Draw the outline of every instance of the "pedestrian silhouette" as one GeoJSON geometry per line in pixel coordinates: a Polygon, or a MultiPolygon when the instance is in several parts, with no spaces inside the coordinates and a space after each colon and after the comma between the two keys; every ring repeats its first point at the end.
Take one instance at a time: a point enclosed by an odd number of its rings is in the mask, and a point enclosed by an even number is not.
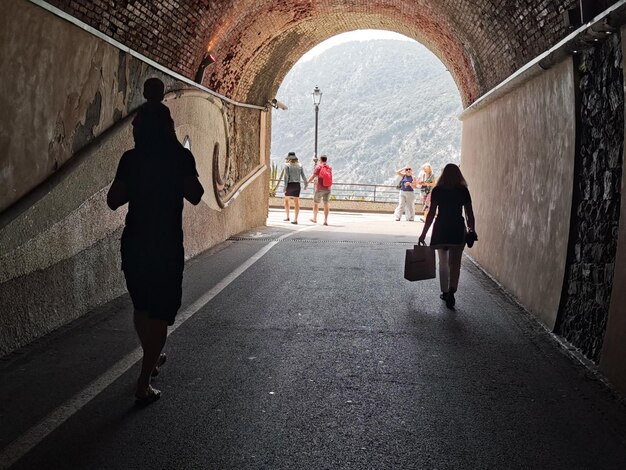
{"type": "Polygon", "coordinates": [[[413,174],[411,166],[407,166],[397,170],[396,174],[402,178],[399,184],[399,200],[398,205],[394,211],[394,216],[396,221],[400,221],[403,212],[407,221],[414,221],[415,213],[415,191],[417,180],[413,174]]]}
{"type": "Polygon", "coordinates": [[[317,223],[317,216],[320,203],[323,203],[324,217],[323,225],[328,226],[329,205],[332,183],[332,168],[327,164],[328,159],[326,155],[322,155],[320,158],[320,163],[314,167],[313,175],[309,178],[308,182],[311,182],[315,180],[315,188],[313,200],[313,217],[309,220],[312,222],[317,223]]]}
{"type": "Polygon", "coordinates": [[[419,238],[419,244],[424,244],[426,235],[432,223],[434,222],[430,245],[437,249],[439,260],[439,275],[441,291],[440,298],[445,301],[448,308],[453,309],[456,302],[455,295],[459,282],[462,254],[470,233],[472,242],[477,240],[475,229],[475,219],[473,211],[471,196],[464,178],[458,166],[449,162],[445,167],[431,194],[431,210],[428,212],[422,232],[419,238]],[[463,211],[465,211],[466,221],[463,217],[463,211]]]}
{"type": "Polygon", "coordinates": [[[299,200],[301,188],[301,180],[304,184],[304,188],[306,191],[308,184],[307,179],[295,153],[296,152],[289,152],[287,158],[283,172],[284,174],[284,205],[286,217],[283,221],[290,221],[290,201],[293,200],[294,204],[294,219],[290,222],[297,225],[300,208],[299,200]]]}
{"type": "Polygon", "coordinates": [[[107,202],[112,211],[128,202],[128,211],[121,242],[122,268],[134,307],[134,325],[143,350],[142,368],[137,383],[135,395],[138,404],[149,404],[160,398],[161,392],[150,385],[151,377],[157,376],[167,357],[162,352],[167,336],[167,327],[172,325],[181,303],[184,256],[182,222],[183,198],[195,205],[199,203],[204,191],[198,179],[194,157],[176,138],[175,127],[168,108],[162,102],[164,95],[164,83],[156,78],[149,78],[144,84],[144,96],[148,101],[139,108],[133,123],[134,149],[125,152],[120,160],[115,178],[107,195],[107,202]]]}

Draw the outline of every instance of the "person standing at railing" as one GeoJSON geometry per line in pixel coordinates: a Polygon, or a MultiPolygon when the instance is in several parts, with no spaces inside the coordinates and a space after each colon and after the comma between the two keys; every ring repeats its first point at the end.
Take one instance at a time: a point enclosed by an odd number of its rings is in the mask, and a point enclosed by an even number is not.
{"type": "Polygon", "coordinates": [[[415,189],[417,185],[417,178],[413,176],[412,169],[411,167],[405,167],[397,170],[397,175],[402,177],[399,186],[399,202],[394,212],[395,220],[400,221],[403,212],[407,221],[414,221],[415,213],[415,189]]]}
{"type": "Polygon", "coordinates": [[[423,205],[423,216],[420,221],[424,222],[428,214],[431,201],[431,193],[432,189],[437,183],[432,167],[429,163],[425,163],[418,175],[418,184],[420,185],[421,195],[421,202],[423,205]]]}
{"type": "Polygon", "coordinates": [[[319,204],[323,202],[324,212],[324,220],[323,225],[328,226],[329,204],[332,182],[332,168],[327,164],[327,155],[322,155],[320,158],[320,163],[315,167],[314,172],[309,181],[310,182],[317,178],[314,195],[313,206],[313,218],[309,220],[314,223],[317,223],[317,216],[319,208],[319,204]]]}
{"type": "Polygon", "coordinates": [[[287,158],[284,170],[284,204],[286,216],[285,221],[290,221],[290,200],[293,199],[294,207],[294,219],[290,222],[296,225],[300,208],[299,203],[299,199],[301,188],[300,180],[304,183],[304,189],[306,190],[308,183],[302,167],[299,163],[296,154],[293,152],[289,152],[287,158]]]}

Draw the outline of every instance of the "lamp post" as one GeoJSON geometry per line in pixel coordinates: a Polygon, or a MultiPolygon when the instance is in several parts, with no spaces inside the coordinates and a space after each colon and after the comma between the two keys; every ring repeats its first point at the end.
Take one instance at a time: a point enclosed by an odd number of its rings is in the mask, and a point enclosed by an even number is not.
{"type": "Polygon", "coordinates": [[[316,85],[312,94],[313,101],[315,109],[315,129],[314,152],[313,161],[314,167],[318,162],[318,123],[319,107],[322,97],[322,93],[316,85]]]}

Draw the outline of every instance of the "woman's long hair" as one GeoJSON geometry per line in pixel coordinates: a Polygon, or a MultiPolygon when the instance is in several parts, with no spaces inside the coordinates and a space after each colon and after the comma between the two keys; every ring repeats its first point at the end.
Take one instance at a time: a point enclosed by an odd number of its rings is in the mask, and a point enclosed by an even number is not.
{"type": "Polygon", "coordinates": [[[442,187],[446,189],[452,189],[462,187],[467,187],[467,183],[463,176],[459,167],[455,164],[449,162],[444,168],[437,182],[436,187],[442,187]]]}

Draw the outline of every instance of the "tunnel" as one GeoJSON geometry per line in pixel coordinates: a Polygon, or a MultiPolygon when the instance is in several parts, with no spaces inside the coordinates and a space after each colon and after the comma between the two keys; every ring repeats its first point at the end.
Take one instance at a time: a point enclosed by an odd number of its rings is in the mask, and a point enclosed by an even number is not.
{"type": "Polygon", "coordinates": [[[338,34],[359,29],[380,29],[400,33],[425,45],[443,62],[455,81],[463,102],[461,166],[471,187],[481,239],[470,254],[477,264],[564,346],[599,370],[615,388],[626,394],[626,209],[624,183],[624,33],[626,25],[626,1],[598,0],[287,0],[275,1],[190,0],[164,1],[132,0],[23,0],[6,2],[0,25],[0,150],[0,356],[6,356],[126,292],[119,270],[119,244],[125,213],[108,211],[105,195],[113,179],[119,156],[132,145],[131,120],[143,101],[142,84],[148,77],[158,77],[167,85],[165,101],[175,121],[177,136],[194,152],[205,193],[198,208],[184,216],[185,252],[189,260],[239,233],[264,224],[267,216],[272,104],[282,80],[300,57],[319,43],[338,34]],[[216,61],[206,66],[202,63],[210,53],[216,61]]]}

